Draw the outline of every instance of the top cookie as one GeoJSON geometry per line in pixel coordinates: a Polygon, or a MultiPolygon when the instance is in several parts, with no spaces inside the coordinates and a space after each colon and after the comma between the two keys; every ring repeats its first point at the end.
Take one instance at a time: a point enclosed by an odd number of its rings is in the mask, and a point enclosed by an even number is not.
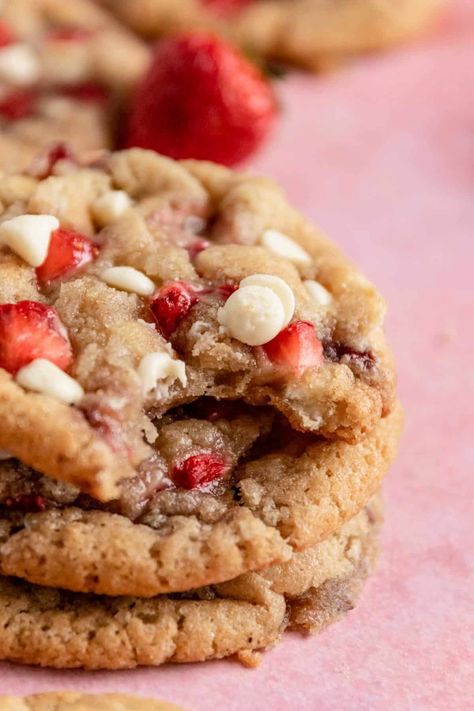
{"type": "MultiPolygon", "coordinates": [[[[181,407],[192,409],[185,416],[227,400],[238,406],[265,408],[258,429],[269,430],[265,418],[279,416],[294,430],[355,442],[372,430],[380,418],[391,410],[394,400],[394,372],[381,327],[386,306],[376,290],[337,250],[286,203],[278,187],[266,180],[243,175],[207,163],[180,163],[137,149],[113,154],[98,165],[85,167],[63,162],[60,174],[43,180],[15,175],[0,182],[1,219],[0,286],[0,448],[36,470],[70,483],[102,500],[112,499],[117,493],[116,483],[150,466],[160,455],[154,446],[160,426],[181,407]]],[[[217,476],[228,470],[230,463],[217,466],[217,476]]],[[[218,451],[211,440],[203,450],[218,451]]],[[[258,436],[251,432],[244,449],[258,436]]]]}
{"type": "Polygon", "coordinates": [[[62,157],[66,149],[56,150],[50,155],[45,147],[60,140],[68,143],[71,149],[81,152],[98,150],[113,145],[114,117],[123,99],[144,71],[150,55],[144,43],[116,22],[112,16],[88,0],[5,0],[0,7],[0,169],[11,172],[27,168],[41,149],[44,153],[33,166],[38,174],[46,174],[51,161],[62,157]]]}
{"type": "Polygon", "coordinates": [[[101,0],[133,28],[147,36],[157,36],[191,28],[207,29],[222,34],[258,56],[266,59],[282,61],[317,70],[350,55],[382,49],[416,36],[428,27],[436,17],[445,0],[173,0],[101,0]]]}

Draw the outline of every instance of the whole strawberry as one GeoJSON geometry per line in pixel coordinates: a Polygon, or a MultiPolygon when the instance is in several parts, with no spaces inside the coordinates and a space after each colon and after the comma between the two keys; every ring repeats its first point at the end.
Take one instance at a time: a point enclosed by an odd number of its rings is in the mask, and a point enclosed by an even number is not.
{"type": "Polygon", "coordinates": [[[129,116],[126,145],[152,149],[177,159],[191,158],[209,160],[227,165],[238,163],[252,154],[269,134],[277,113],[276,101],[271,87],[257,68],[243,57],[229,44],[214,36],[200,33],[189,33],[167,39],[158,45],[150,68],[137,90],[129,116]]]}

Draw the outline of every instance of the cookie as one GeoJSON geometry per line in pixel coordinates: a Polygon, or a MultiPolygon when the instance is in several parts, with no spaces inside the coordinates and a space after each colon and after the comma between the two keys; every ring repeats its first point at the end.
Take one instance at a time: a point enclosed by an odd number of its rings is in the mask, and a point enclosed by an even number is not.
{"type": "Polygon", "coordinates": [[[297,65],[312,70],[318,70],[351,55],[383,49],[414,37],[428,29],[437,17],[441,8],[445,4],[443,0],[242,0],[231,3],[219,0],[114,0],[102,0],[139,33],[153,37],[193,28],[209,30],[223,35],[259,57],[297,65]]]}
{"type": "Polygon", "coordinates": [[[165,662],[193,662],[239,654],[245,662],[250,652],[274,646],[287,626],[304,631],[318,631],[353,607],[365,579],[372,568],[377,555],[377,534],[380,522],[379,502],[375,500],[339,532],[312,550],[295,555],[289,563],[261,574],[250,573],[230,582],[173,596],[162,596],[146,600],[135,598],[106,598],[61,592],[57,590],[36,587],[6,578],[0,584],[0,658],[16,662],[61,668],[85,667],[92,669],[112,669],[161,664],[165,662]]]}
{"type": "Polygon", "coordinates": [[[323,540],[358,511],[375,491],[393,458],[400,428],[392,362],[381,328],[385,305],[377,292],[328,240],[319,235],[285,201],[279,189],[268,181],[241,175],[208,163],[177,163],[146,151],[134,150],[113,154],[86,168],[70,164],[68,171],[42,180],[17,175],[0,182],[0,198],[4,207],[0,229],[0,446],[4,463],[1,570],[34,582],[86,592],[148,596],[223,581],[286,559],[292,552],[323,540]]]}
{"type": "Polygon", "coordinates": [[[75,0],[66,3],[61,0],[5,0],[0,9],[0,169],[10,173],[31,167],[36,174],[47,174],[52,161],[69,156],[69,152],[90,152],[113,145],[115,128],[112,122],[123,100],[148,65],[149,53],[144,44],[116,22],[110,15],[88,0],[75,0]],[[58,154],[57,140],[64,144],[58,154]]]}
{"type": "Polygon", "coordinates": [[[0,229],[0,307],[2,311],[4,356],[0,360],[1,448],[40,472],[75,485],[101,500],[114,498],[119,480],[134,476],[154,462],[158,423],[182,409],[188,417],[199,406],[224,400],[269,411],[294,430],[351,442],[359,441],[390,412],[395,401],[395,378],[392,360],[381,329],[386,305],[376,290],[339,251],[287,204],[279,188],[265,179],[253,178],[207,163],[178,163],[146,151],[134,149],[110,155],[99,165],[84,167],[69,164],[67,173],[36,181],[26,177],[0,181],[0,200],[3,205],[0,229]],[[44,375],[44,365],[17,376],[32,359],[53,362],[54,376],[44,375]],[[22,323],[22,348],[17,350],[7,336],[22,323]],[[43,336],[34,339],[40,321],[43,336]]]}
{"type": "Polygon", "coordinates": [[[165,701],[146,699],[120,693],[95,695],[78,692],[52,692],[23,697],[0,697],[0,711],[181,711],[178,707],[165,701]]]}
{"type": "MultiPolygon", "coordinates": [[[[325,538],[358,512],[378,487],[392,460],[398,440],[401,413],[396,410],[382,421],[373,435],[358,444],[315,442],[305,436],[281,449],[243,463],[225,484],[209,490],[164,488],[144,503],[136,495],[123,502],[122,514],[97,510],[97,503],[81,497],[78,492],[28,474],[14,465],[5,464],[2,476],[0,532],[0,573],[23,578],[33,583],[77,591],[113,595],[153,596],[160,593],[180,591],[233,578],[249,570],[257,570],[289,558],[292,550],[301,550],[325,538]],[[32,510],[38,513],[25,513],[20,509],[32,510]]],[[[145,490],[139,485],[138,495],[145,490]]]]}

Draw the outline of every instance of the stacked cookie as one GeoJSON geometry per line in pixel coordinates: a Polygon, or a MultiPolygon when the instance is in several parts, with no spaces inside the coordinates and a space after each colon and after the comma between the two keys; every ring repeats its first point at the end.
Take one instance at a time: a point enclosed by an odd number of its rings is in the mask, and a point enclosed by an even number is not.
{"type": "Polygon", "coordinates": [[[201,660],[238,654],[243,662],[254,663],[253,652],[273,645],[286,627],[315,632],[351,608],[375,560],[381,515],[377,493],[396,450],[401,418],[396,400],[393,364],[381,329],[386,306],[376,290],[338,250],[290,207],[275,184],[207,163],[173,161],[151,152],[134,149],[79,162],[67,157],[53,165],[47,178],[25,173],[0,180],[1,221],[0,226],[0,574],[0,658],[55,667],[119,668],[201,660]]]}

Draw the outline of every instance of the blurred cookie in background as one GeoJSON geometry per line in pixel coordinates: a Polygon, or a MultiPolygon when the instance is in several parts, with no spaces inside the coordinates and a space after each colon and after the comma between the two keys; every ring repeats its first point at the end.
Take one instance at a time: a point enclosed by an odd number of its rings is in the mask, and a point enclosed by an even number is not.
{"type": "Polygon", "coordinates": [[[445,0],[100,0],[136,31],[148,37],[157,37],[185,29],[196,28],[214,31],[235,42],[250,53],[267,60],[292,64],[316,71],[340,62],[344,57],[384,49],[413,38],[431,27],[445,4],[445,0]]]}
{"type": "Polygon", "coordinates": [[[52,143],[65,142],[71,150],[82,153],[111,147],[115,139],[115,126],[123,101],[148,64],[148,50],[142,41],[120,25],[105,11],[88,0],[76,0],[66,3],[56,0],[5,0],[0,9],[0,169],[10,173],[28,168],[39,151],[47,152],[52,143]]]}

